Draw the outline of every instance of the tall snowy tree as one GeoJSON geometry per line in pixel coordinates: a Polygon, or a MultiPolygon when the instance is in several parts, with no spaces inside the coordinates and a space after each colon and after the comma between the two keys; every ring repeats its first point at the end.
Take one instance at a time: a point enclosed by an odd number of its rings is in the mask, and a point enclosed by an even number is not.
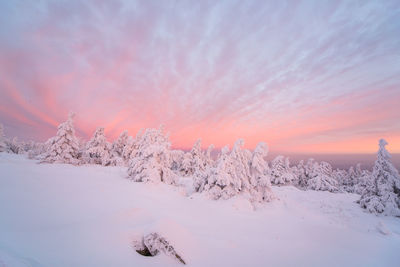
{"type": "Polygon", "coordinates": [[[132,157],[129,164],[128,173],[129,178],[137,182],[146,182],[150,181],[155,182],[163,182],[169,184],[176,184],[176,176],[171,169],[170,146],[171,146],[168,135],[164,134],[162,126],[158,129],[147,129],[137,140],[138,151],[134,157],[132,157]]]}
{"type": "Polygon", "coordinates": [[[388,143],[383,138],[379,142],[379,149],[377,155],[377,159],[374,165],[370,180],[371,182],[370,186],[365,188],[359,201],[361,207],[366,209],[370,212],[375,213],[380,213],[387,215],[400,216],[400,177],[398,172],[391,162],[391,156],[385,147],[388,143]]]}
{"type": "Polygon", "coordinates": [[[83,152],[83,156],[85,163],[94,164],[99,164],[104,166],[108,166],[111,162],[110,155],[110,145],[105,136],[103,127],[98,127],[91,138],[86,145],[85,151],[83,152]]]}
{"type": "Polygon", "coordinates": [[[275,197],[272,192],[270,179],[269,174],[269,168],[267,163],[264,158],[268,155],[268,148],[266,143],[260,142],[256,147],[253,153],[252,158],[250,164],[251,180],[250,181],[253,187],[251,194],[254,201],[269,201],[275,197]]]}
{"type": "Polygon", "coordinates": [[[199,179],[195,185],[196,191],[200,192],[204,191],[208,191],[211,198],[216,199],[222,198],[227,199],[233,196],[237,193],[235,189],[232,188],[234,183],[231,174],[232,170],[232,166],[230,158],[229,150],[230,149],[226,146],[222,148],[221,153],[217,160],[215,167],[209,169],[207,173],[205,173],[204,179],[199,179]]]}
{"type": "Polygon", "coordinates": [[[73,121],[74,113],[70,113],[67,121],[59,125],[58,128],[57,135],[49,139],[46,143],[47,150],[42,156],[42,162],[53,163],[60,163],[79,164],[79,146],[78,141],[75,135],[75,129],[74,131],[73,121]]]}

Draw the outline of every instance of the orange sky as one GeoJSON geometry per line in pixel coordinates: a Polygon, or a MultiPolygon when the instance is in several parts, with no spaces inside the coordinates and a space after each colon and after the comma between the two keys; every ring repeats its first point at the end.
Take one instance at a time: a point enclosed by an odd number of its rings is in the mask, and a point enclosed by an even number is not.
{"type": "Polygon", "coordinates": [[[190,148],[198,138],[202,138],[204,148],[213,143],[218,147],[233,144],[236,139],[244,138],[246,147],[253,148],[260,141],[268,143],[271,151],[290,153],[376,153],[378,139],[385,138],[389,143],[388,149],[393,153],[400,153],[400,62],[398,58],[400,47],[400,21],[397,13],[399,1],[372,3],[300,2],[292,7],[278,1],[231,3],[192,2],[146,1],[139,3],[102,1],[98,2],[70,3],[47,2],[18,5],[10,1],[3,1],[0,6],[0,122],[4,124],[6,135],[43,141],[55,134],[57,125],[65,120],[69,111],[76,112],[77,135],[88,139],[98,126],[104,126],[109,140],[115,139],[126,128],[132,136],[142,128],[165,125],[174,147],[190,148]]]}

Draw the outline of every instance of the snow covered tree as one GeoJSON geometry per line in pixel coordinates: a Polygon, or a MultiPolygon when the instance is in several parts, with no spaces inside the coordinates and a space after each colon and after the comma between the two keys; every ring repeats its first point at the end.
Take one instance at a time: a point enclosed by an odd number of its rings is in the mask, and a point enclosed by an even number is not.
{"type": "Polygon", "coordinates": [[[123,153],[125,148],[128,144],[129,134],[128,136],[128,131],[124,130],[119,136],[112,144],[111,148],[110,157],[110,161],[111,165],[117,166],[121,166],[125,164],[126,162],[124,159],[123,153]]]}
{"type": "Polygon", "coordinates": [[[294,181],[296,177],[295,176],[292,172],[290,165],[289,159],[281,155],[280,155],[276,157],[276,158],[272,160],[271,165],[270,171],[271,181],[274,184],[281,185],[288,184],[294,181]]]}
{"type": "Polygon", "coordinates": [[[5,138],[3,125],[0,122],[0,152],[2,152],[6,151],[6,147],[5,138]]]}
{"type": "Polygon", "coordinates": [[[360,194],[367,185],[369,179],[367,176],[371,175],[370,174],[367,170],[363,170],[361,169],[361,165],[359,162],[354,169],[352,165],[345,174],[341,178],[343,179],[338,178],[340,185],[341,190],[347,192],[352,193],[356,193],[360,194]]]}
{"type": "Polygon", "coordinates": [[[193,173],[201,171],[200,172],[204,171],[206,162],[205,161],[205,156],[201,150],[201,141],[200,139],[195,142],[194,146],[193,147],[189,153],[185,153],[182,164],[182,171],[184,174],[189,176],[195,174],[193,173]]]}
{"type": "Polygon", "coordinates": [[[176,176],[171,169],[170,148],[171,145],[167,134],[166,136],[163,131],[163,125],[158,129],[148,129],[138,138],[137,142],[138,150],[135,156],[131,158],[128,169],[128,174],[129,178],[137,182],[146,182],[150,181],[155,182],[163,182],[169,184],[176,184],[176,176]]]}
{"type": "Polygon", "coordinates": [[[110,145],[105,136],[103,127],[98,127],[91,138],[86,145],[86,147],[83,153],[83,158],[85,163],[94,164],[99,164],[104,166],[108,166],[111,162],[110,155],[110,145]]]}
{"type": "Polygon", "coordinates": [[[310,175],[310,179],[308,179],[307,184],[307,189],[317,190],[322,191],[327,191],[334,192],[338,191],[338,181],[334,178],[333,173],[332,166],[328,163],[323,161],[319,163],[315,162],[314,161],[314,165],[310,175]]]}
{"type": "Polygon", "coordinates": [[[19,142],[17,137],[12,138],[14,139],[8,140],[6,138],[6,144],[7,150],[9,153],[20,154],[24,153],[24,151],[21,143],[19,142]]]}
{"type": "Polygon", "coordinates": [[[184,151],[180,150],[173,150],[170,152],[171,164],[171,169],[176,173],[180,175],[181,173],[183,160],[185,153],[184,151]]]}
{"type": "Polygon", "coordinates": [[[183,154],[181,167],[180,171],[184,176],[188,176],[192,174],[191,172],[192,156],[190,152],[187,152],[183,154]]]}
{"type": "Polygon", "coordinates": [[[131,136],[128,137],[127,143],[123,150],[122,155],[125,162],[129,163],[131,159],[137,156],[139,149],[139,142],[141,139],[144,132],[144,129],[141,129],[137,134],[135,138],[134,138],[131,136]]]}
{"type": "MultiPolygon", "coordinates": [[[[207,183],[212,173],[213,173],[214,176],[216,166],[214,166],[215,162],[214,161],[211,157],[211,153],[214,148],[214,145],[210,145],[207,150],[206,155],[205,153],[204,158],[203,165],[204,163],[204,168],[197,168],[193,175],[193,179],[194,191],[201,192],[204,190],[204,187],[207,183]]],[[[183,163],[186,164],[185,160],[183,163]]]]}
{"type": "Polygon", "coordinates": [[[221,154],[218,159],[215,167],[209,169],[209,172],[205,173],[204,179],[199,179],[195,187],[196,191],[200,192],[204,191],[208,191],[211,198],[214,199],[218,199],[222,197],[225,199],[229,198],[235,195],[236,193],[234,189],[232,189],[233,185],[233,181],[231,176],[231,172],[230,168],[232,167],[229,152],[229,148],[226,146],[221,149],[221,154]]]}
{"type": "Polygon", "coordinates": [[[79,146],[78,141],[75,135],[75,129],[74,131],[73,121],[74,113],[70,113],[67,121],[59,125],[58,128],[57,135],[49,139],[46,143],[47,150],[42,156],[42,162],[51,163],[60,163],[79,164],[79,158],[78,160],[79,152],[79,146]]]}
{"type": "Polygon", "coordinates": [[[251,194],[253,201],[270,201],[274,196],[271,189],[271,184],[269,174],[269,168],[267,163],[264,158],[268,155],[268,148],[266,143],[260,142],[256,147],[253,153],[250,165],[251,178],[250,181],[253,188],[251,194]]]}
{"type": "Polygon", "coordinates": [[[400,177],[398,172],[391,162],[391,156],[385,147],[388,143],[383,138],[379,142],[379,148],[376,161],[375,162],[371,176],[371,185],[365,188],[359,201],[361,207],[366,209],[372,213],[380,213],[387,215],[400,216],[400,177]]]}
{"type": "Polygon", "coordinates": [[[225,147],[221,150],[221,154],[214,167],[209,168],[204,174],[204,179],[199,179],[199,183],[195,181],[195,190],[201,192],[207,190],[211,198],[216,199],[222,198],[223,199],[227,199],[239,194],[251,193],[253,188],[250,182],[251,177],[249,164],[251,159],[251,152],[242,148],[244,143],[242,139],[238,139],[235,143],[231,153],[229,153],[229,148],[225,147]]]}
{"type": "Polygon", "coordinates": [[[373,181],[371,172],[368,170],[362,170],[361,174],[357,177],[356,183],[354,186],[354,193],[356,193],[362,195],[363,195],[363,193],[366,189],[371,187],[373,185],[373,181]]]}
{"type": "Polygon", "coordinates": [[[339,169],[335,169],[337,170],[333,170],[332,175],[333,178],[337,181],[338,185],[338,191],[341,192],[347,192],[351,193],[354,192],[354,184],[349,184],[345,185],[346,181],[348,177],[348,172],[345,170],[339,169]]]}

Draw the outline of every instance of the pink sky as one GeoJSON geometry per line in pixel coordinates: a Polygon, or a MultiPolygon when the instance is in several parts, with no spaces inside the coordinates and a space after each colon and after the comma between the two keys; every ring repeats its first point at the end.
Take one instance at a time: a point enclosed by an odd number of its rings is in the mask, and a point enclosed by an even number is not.
{"type": "Polygon", "coordinates": [[[45,140],[55,134],[57,125],[65,120],[69,111],[75,111],[77,134],[87,139],[98,126],[104,126],[110,141],[126,129],[134,136],[139,129],[164,124],[169,132],[174,147],[187,148],[192,146],[196,139],[201,138],[205,147],[212,143],[220,147],[243,137],[248,148],[252,148],[260,141],[267,142],[272,150],[290,153],[371,153],[377,151],[377,140],[382,137],[388,140],[391,153],[400,153],[400,2],[392,0],[351,3],[312,1],[298,1],[287,4],[276,1],[231,1],[223,2],[203,1],[87,1],[80,3],[73,1],[14,2],[5,0],[0,5],[0,122],[4,124],[6,134],[24,139],[45,140]]]}

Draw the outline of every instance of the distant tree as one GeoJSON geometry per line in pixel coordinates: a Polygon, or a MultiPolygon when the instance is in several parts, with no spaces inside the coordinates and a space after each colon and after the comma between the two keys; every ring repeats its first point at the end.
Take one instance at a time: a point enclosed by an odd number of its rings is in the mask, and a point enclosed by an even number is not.
{"type": "Polygon", "coordinates": [[[143,135],[144,131],[144,129],[141,129],[137,134],[135,138],[134,138],[131,136],[128,137],[127,144],[124,148],[122,154],[124,160],[128,165],[132,158],[136,157],[139,151],[139,142],[141,139],[143,135]]]}
{"type": "Polygon", "coordinates": [[[103,127],[98,127],[91,138],[86,145],[86,149],[83,153],[84,162],[91,164],[99,164],[105,166],[111,165],[110,152],[110,145],[105,136],[103,127]]]}
{"type": "Polygon", "coordinates": [[[372,173],[370,177],[370,184],[363,191],[359,202],[362,208],[366,209],[372,213],[380,213],[387,215],[400,216],[400,177],[398,172],[391,162],[391,156],[385,147],[388,143],[383,138],[379,142],[379,149],[377,155],[377,159],[375,162],[372,173]]]}
{"type": "Polygon", "coordinates": [[[144,133],[137,140],[137,144],[138,150],[135,156],[131,158],[129,165],[128,172],[129,178],[137,182],[163,182],[169,184],[176,184],[176,176],[171,169],[170,148],[171,144],[170,144],[168,135],[165,135],[163,131],[163,125],[158,129],[146,129],[144,133]]]}
{"type": "Polygon", "coordinates": [[[74,131],[73,121],[74,113],[70,113],[67,121],[59,125],[58,128],[57,135],[49,139],[46,143],[47,151],[41,156],[42,162],[53,163],[58,163],[79,164],[79,158],[78,160],[79,152],[79,146],[78,141],[75,135],[75,129],[74,131]]]}

